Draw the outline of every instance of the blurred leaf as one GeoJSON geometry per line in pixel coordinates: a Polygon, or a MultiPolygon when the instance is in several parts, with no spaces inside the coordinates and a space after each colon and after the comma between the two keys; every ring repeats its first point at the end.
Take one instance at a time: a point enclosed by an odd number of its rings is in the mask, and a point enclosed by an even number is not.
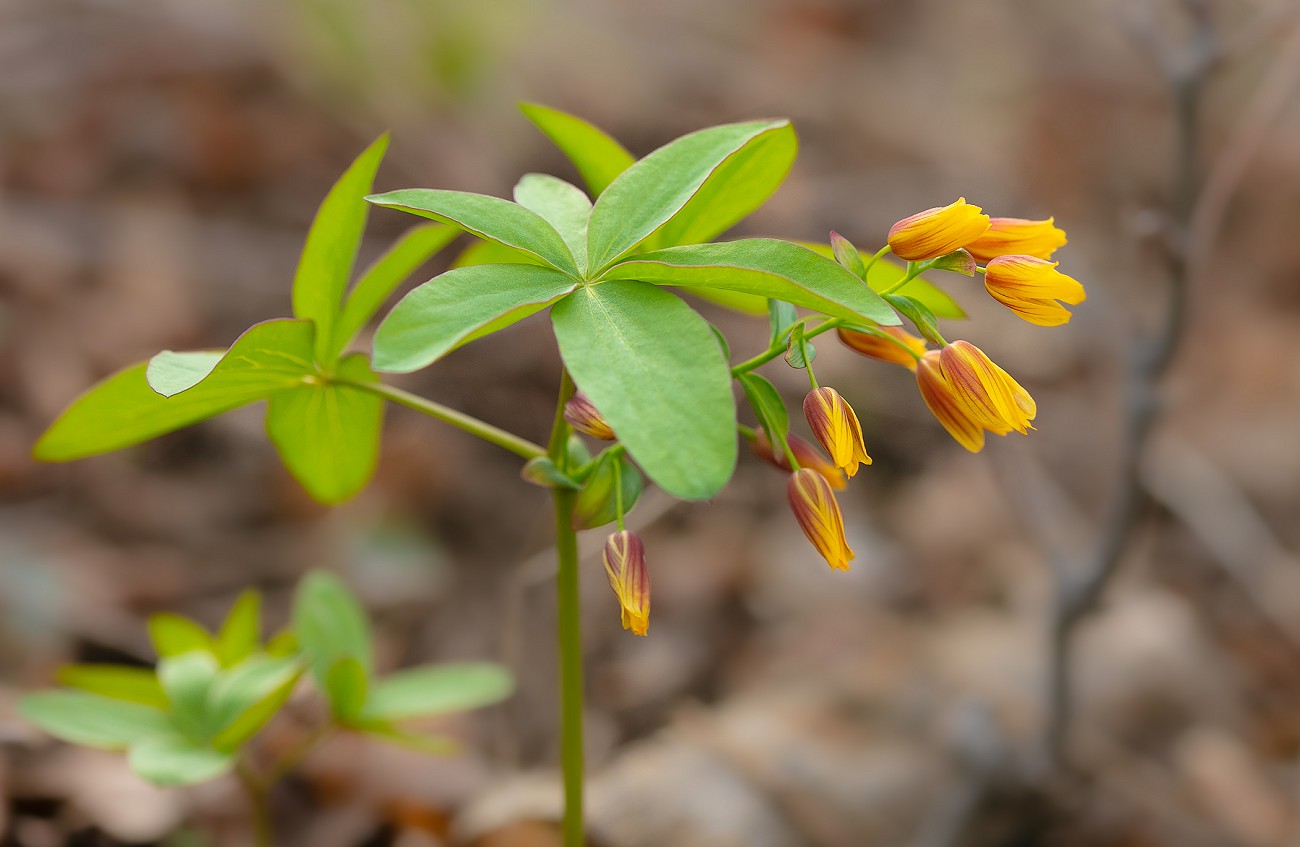
{"type": "Polygon", "coordinates": [[[789,419],[787,409],[779,393],[769,381],[760,375],[751,372],[740,375],[738,380],[762,428],[774,446],[784,441],[789,431],[789,419]]]}
{"type": "Polygon", "coordinates": [[[530,173],[523,176],[514,189],[514,199],[519,205],[536,213],[550,223],[561,236],[573,255],[580,275],[585,275],[587,268],[587,229],[591,206],[591,201],[584,192],[567,182],[546,174],[530,173]]]}
{"type": "Polygon", "coordinates": [[[767,298],[730,290],[698,287],[688,289],[684,292],[691,296],[742,314],[751,315],[761,315],[766,313],[767,298]]]}
{"type": "MultiPolygon", "coordinates": [[[[348,385],[331,382],[317,382],[279,393],[270,398],[266,420],[267,433],[290,472],[317,501],[327,504],[339,503],[357,494],[370,480],[378,463],[384,406],[383,398],[348,385]]],[[[337,373],[342,377],[359,382],[378,382],[377,378],[370,369],[363,354],[354,354],[338,362],[337,373]]]]}
{"type": "Polygon", "coordinates": [[[490,264],[528,264],[543,267],[551,267],[540,259],[528,253],[492,241],[474,240],[456,259],[452,265],[452,269],[490,264]]]}
{"type": "MultiPolygon", "coordinates": [[[[938,317],[957,319],[966,317],[964,309],[944,291],[928,281],[923,275],[910,280],[906,288],[907,294],[927,306],[938,317]]],[[[868,271],[868,285],[873,291],[882,292],[898,282],[906,271],[890,260],[880,259],[868,271]]],[[[834,258],[833,249],[826,244],[799,241],[799,244],[827,258],[834,258]]]]}
{"type": "Polygon", "coordinates": [[[731,352],[729,343],[725,336],[717,326],[710,324],[710,329],[712,329],[717,340],[725,361],[730,362],[731,356],[731,352]]]}
{"type": "Polygon", "coordinates": [[[50,734],[64,741],[107,750],[121,750],[144,738],[174,731],[165,713],[158,709],[78,691],[51,691],[27,695],[19,701],[18,710],[23,717],[50,734]]]}
{"type": "Polygon", "coordinates": [[[375,683],[361,717],[366,720],[393,721],[470,710],[500,702],[510,696],[514,689],[513,677],[505,668],[493,663],[461,663],[419,667],[394,674],[375,683]]]}
{"type": "Polygon", "coordinates": [[[297,637],[292,628],[286,628],[276,633],[266,644],[264,651],[267,655],[278,658],[285,658],[294,656],[301,652],[297,637]]]}
{"type": "Polygon", "coordinates": [[[254,589],[248,589],[241,593],[227,616],[215,638],[215,653],[221,665],[225,667],[234,666],[252,654],[259,647],[261,634],[261,594],[254,589]]]}
{"type": "Polygon", "coordinates": [[[519,108],[574,164],[593,195],[598,197],[615,178],[635,162],[635,158],[615,140],[594,126],[572,115],[537,104],[521,103],[519,108]]]}
{"type": "Polygon", "coordinates": [[[426,366],[461,344],[516,322],[546,307],[575,289],[578,284],[571,278],[550,268],[516,265],[481,265],[449,271],[418,287],[406,295],[381,323],[375,337],[374,366],[378,371],[409,372],[426,366]]]}
{"type": "Polygon", "coordinates": [[[572,514],[573,528],[577,530],[591,529],[617,521],[620,496],[624,515],[630,513],[644,488],[640,471],[622,455],[622,451],[610,449],[598,456],[593,467],[586,477],[574,505],[572,514]]]}
{"type": "Polygon", "coordinates": [[[617,177],[599,197],[592,211],[588,234],[589,268],[596,273],[634,247],[684,209],[703,189],[707,198],[713,194],[713,189],[704,189],[706,181],[735,153],[760,135],[789,125],[784,121],[766,121],[718,126],[685,135],[660,148],[634,164],[617,177]]]}
{"type": "Polygon", "coordinates": [[[188,737],[205,741],[216,729],[209,719],[208,706],[208,694],[220,670],[217,660],[210,652],[194,651],[160,660],[158,667],[158,678],[169,701],[168,712],[175,727],[188,737]]]}
{"type": "Polygon", "coordinates": [[[662,285],[738,291],[784,301],[832,316],[855,320],[868,319],[884,325],[899,324],[899,318],[881,299],[858,279],[834,262],[793,243],[772,239],[746,239],[732,242],[674,247],[639,255],[621,262],[608,270],[602,279],[619,280],[636,280],[662,285]]]}
{"type": "Polygon", "coordinates": [[[369,208],[364,199],[371,190],[374,178],[389,142],[386,133],[369,146],[353,163],[332,188],[317,212],[306,240],[294,279],[292,300],[295,317],[313,321],[317,329],[314,345],[314,359],[327,366],[333,363],[335,326],[363,233],[369,208]]]}
{"type": "Polygon", "coordinates": [[[151,640],[160,659],[181,655],[193,651],[206,651],[215,653],[217,649],[212,636],[199,624],[185,617],[171,613],[161,613],[150,616],[148,623],[148,627],[151,640]]]}
{"type": "Polygon", "coordinates": [[[641,468],[663,489],[683,499],[706,499],[715,495],[732,475],[737,457],[734,404],[729,367],[707,322],[676,297],[653,286],[634,282],[609,282],[580,289],[556,305],[551,315],[562,358],[577,385],[601,412],[641,468]]]}
{"type": "Polygon", "coordinates": [[[769,345],[775,345],[783,339],[789,329],[798,319],[797,309],[791,304],[777,299],[768,299],[767,304],[769,319],[769,345]]]}
{"type": "Polygon", "coordinates": [[[327,688],[330,670],[340,659],[355,658],[370,673],[372,658],[372,639],[368,621],[359,603],[348,589],[335,577],[322,571],[313,571],[302,580],[296,593],[293,611],[294,628],[303,651],[311,663],[313,674],[323,690],[327,688]]]}
{"type": "Polygon", "coordinates": [[[148,668],[119,665],[87,665],[76,664],[60,667],[55,677],[59,683],[66,686],[113,699],[163,709],[167,708],[167,699],[154,671],[148,668]]]}
{"type": "MultiPolygon", "coordinates": [[[[134,445],[300,384],[304,375],[313,371],[311,357],[313,328],[310,323],[290,320],[273,320],[254,325],[239,338],[210,375],[197,385],[168,399],[151,388],[146,378],[147,364],[139,364],[116,374],[86,391],[52,424],[34,448],[34,457],[47,461],[67,461],[134,445]]],[[[187,370],[165,369],[168,390],[184,386],[175,380],[183,373],[195,374],[194,367],[187,370]]]]}
{"type": "Polygon", "coordinates": [[[532,459],[525,463],[521,471],[521,477],[526,481],[544,488],[566,488],[574,490],[580,489],[581,485],[569,476],[559,471],[551,460],[545,456],[532,459]]]}
{"type": "Polygon", "coordinates": [[[404,731],[383,721],[370,721],[355,727],[367,735],[420,753],[443,756],[455,754],[459,748],[455,741],[448,738],[404,731]]]}
{"type": "Polygon", "coordinates": [[[946,342],[938,330],[934,313],[921,302],[907,295],[885,295],[888,302],[914,324],[923,337],[932,343],[940,347],[944,346],[946,342]]]}
{"type": "Polygon", "coordinates": [[[367,702],[368,676],[366,669],[356,658],[348,657],[335,662],[327,672],[325,688],[335,718],[344,725],[349,725],[360,715],[367,702]]]}
{"type": "Polygon", "coordinates": [[[222,674],[215,682],[209,694],[208,710],[216,733],[210,744],[216,749],[228,752],[234,751],[259,731],[282,707],[292,693],[303,670],[302,665],[296,660],[254,656],[222,674]]]}
{"type": "Polygon", "coordinates": [[[382,207],[396,209],[454,225],[482,238],[535,255],[563,273],[576,275],[577,269],[573,256],[558,232],[541,216],[517,204],[501,198],[465,192],[428,189],[404,189],[366,198],[371,202],[382,207]]]}
{"type": "Polygon", "coordinates": [[[160,786],[177,786],[198,783],[220,776],[232,769],[234,765],[234,757],[197,743],[181,736],[173,734],[147,738],[131,745],[128,757],[128,762],[132,770],[143,778],[160,786]]]}
{"type": "Polygon", "coordinates": [[[346,300],[327,349],[331,360],[336,358],[355,336],[378,311],[398,286],[429,259],[440,251],[459,235],[459,229],[438,224],[430,224],[416,227],[409,231],[362,275],[346,300]]]}

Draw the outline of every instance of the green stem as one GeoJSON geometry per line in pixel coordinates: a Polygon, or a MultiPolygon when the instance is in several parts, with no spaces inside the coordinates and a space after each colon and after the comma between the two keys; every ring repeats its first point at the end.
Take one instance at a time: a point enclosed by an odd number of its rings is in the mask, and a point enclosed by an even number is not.
{"type": "Polygon", "coordinates": [[[268,808],[267,786],[251,770],[244,761],[237,762],[235,773],[248,799],[253,840],[256,847],[274,847],[275,841],[268,808]]]}
{"type": "Polygon", "coordinates": [[[882,297],[896,292],[905,286],[930,267],[930,262],[909,262],[907,268],[905,275],[896,283],[884,291],[880,293],[882,297]]]}
{"type": "MultiPolygon", "coordinates": [[[[583,809],[584,789],[583,713],[584,697],[578,568],[577,536],[571,522],[576,493],[563,487],[552,490],[555,516],[556,546],[558,562],[557,593],[561,699],[561,751],[564,793],[563,847],[584,847],[583,809]]],[[[549,443],[549,457],[562,472],[567,470],[567,444],[570,428],[563,416],[564,405],[573,393],[574,386],[566,369],[563,375],[555,419],[549,443]]]]}
{"type": "Polygon", "coordinates": [[[875,264],[885,255],[891,252],[891,247],[887,244],[875,253],[869,261],[865,264],[863,273],[864,281],[868,280],[870,271],[875,264]]]}
{"type": "Polygon", "coordinates": [[[371,383],[345,379],[335,376],[331,381],[371,393],[449,424],[509,451],[526,459],[532,459],[547,455],[547,451],[537,444],[464,413],[395,387],[381,383],[371,383]]]}
{"type": "MultiPolygon", "coordinates": [[[[736,377],[749,372],[783,354],[786,349],[786,345],[774,343],[765,351],[750,359],[735,366],[731,370],[732,376],[736,377]]],[[[829,318],[815,328],[805,331],[804,338],[811,339],[840,326],[844,321],[839,318],[829,318]]]]}
{"type": "Polygon", "coordinates": [[[284,753],[267,770],[259,783],[268,790],[299,764],[338,729],[337,723],[329,722],[318,726],[310,732],[297,744],[284,753]]]}

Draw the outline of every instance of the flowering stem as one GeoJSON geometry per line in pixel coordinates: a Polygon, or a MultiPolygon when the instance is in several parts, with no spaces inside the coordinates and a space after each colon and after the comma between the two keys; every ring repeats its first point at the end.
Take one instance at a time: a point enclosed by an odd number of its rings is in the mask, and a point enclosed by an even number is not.
{"type": "Polygon", "coordinates": [[[863,273],[864,281],[868,280],[870,271],[875,264],[885,255],[891,252],[891,246],[887,244],[874,254],[869,261],[865,264],[863,273]]]}
{"type": "MultiPolygon", "coordinates": [[[[563,847],[581,847],[585,843],[583,821],[584,775],[583,728],[583,679],[579,592],[577,537],[572,525],[572,514],[577,493],[563,487],[552,490],[554,509],[558,566],[557,585],[558,644],[560,662],[561,706],[561,751],[564,793],[563,847]]],[[[566,369],[563,374],[555,418],[549,442],[548,456],[561,472],[567,472],[567,444],[571,429],[563,416],[564,406],[574,391],[574,385],[566,369]]]]}
{"type": "MultiPolygon", "coordinates": [[[[773,343],[767,350],[750,359],[735,366],[731,370],[732,376],[736,377],[749,372],[783,354],[786,349],[786,345],[779,343],[773,343]]],[[[841,318],[830,318],[812,329],[806,330],[803,337],[806,339],[810,339],[836,328],[844,322],[841,318]]]]}
{"type": "Polygon", "coordinates": [[[245,762],[241,761],[236,765],[235,774],[248,799],[251,819],[253,842],[257,847],[274,847],[274,836],[268,806],[267,790],[265,784],[250,770],[245,762]]]}
{"type": "Polygon", "coordinates": [[[882,297],[897,292],[930,267],[931,262],[909,262],[907,268],[905,275],[897,282],[893,285],[880,293],[882,297]]]}
{"type": "Polygon", "coordinates": [[[381,383],[354,381],[334,376],[331,381],[374,394],[447,423],[526,459],[531,459],[546,456],[548,452],[539,445],[459,411],[395,387],[381,383]]]}

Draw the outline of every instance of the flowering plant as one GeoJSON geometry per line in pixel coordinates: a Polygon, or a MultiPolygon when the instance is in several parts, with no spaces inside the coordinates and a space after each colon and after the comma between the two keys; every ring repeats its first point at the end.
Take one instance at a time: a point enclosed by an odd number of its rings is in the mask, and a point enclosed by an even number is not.
{"type": "Polygon", "coordinates": [[[796,158],[796,135],[788,120],[765,120],[719,126],[688,134],[637,160],[616,141],[576,116],[529,104],[522,110],[574,162],[587,190],[546,174],[526,174],[508,199],[458,191],[407,189],[369,195],[388,140],[382,137],[362,153],[328,194],[309,233],[292,289],[293,316],[250,327],[228,350],[161,354],[105,380],[75,401],[36,444],[37,457],[58,462],[125,447],[248,403],[267,400],[267,433],[291,473],[322,503],[345,501],[365,486],[375,468],[386,400],[457,426],[522,457],[524,479],[552,490],[556,519],[567,845],[581,844],[581,656],[578,625],[576,531],[614,524],[603,558],[626,628],[644,636],[649,628],[650,582],[644,545],[624,524],[647,479],[678,499],[705,500],[718,494],[734,473],[741,436],[761,456],[789,473],[788,495],[797,523],[831,567],[847,569],[852,558],[834,491],[870,463],[859,418],[835,389],[817,384],[812,339],[833,330],[848,347],[866,356],[913,369],[923,401],[960,444],[976,452],[986,433],[1027,432],[1036,413],[1031,395],[975,346],[941,336],[937,321],[964,316],[953,300],[921,275],[933,270],[984,275],[988,293],[1033,324],[1065,324],[1084,289],[1047,259],[1066,237],[1052,222],[989,217],[964,200],[899,220],[878,252],[865,259],[849,241],[833,232],[825,246],[767,238],[713,241],[764,203],[783,181],[796,158]],[[406,373],[432,365],[453,350],[547,309],[563,365],[554,425],[545,446],[383,382],[379,373],[406,373]],[[769,320],[768,347],[735,364],[726,338],[672,289],[769,320]],[[347,289],[370,205],[394,209],[435,221],[414,228],[347,289]],[[450,270],[411,290],[382,319],[369,354],[349,351],[354,338],[412,272],[463,232],[475,239],[450,270]],[[803,407],[810,431],[827,455],[793,433],[785,401],[758,368],[781,357],[810,378],[803,407]],[[758,426],[739,423],[733,383],[738,383],[758,426]],[[576,432],[607,443],[595,456],[576,432]],[[920,335],[901,329],[906,318],[920,335]]]}

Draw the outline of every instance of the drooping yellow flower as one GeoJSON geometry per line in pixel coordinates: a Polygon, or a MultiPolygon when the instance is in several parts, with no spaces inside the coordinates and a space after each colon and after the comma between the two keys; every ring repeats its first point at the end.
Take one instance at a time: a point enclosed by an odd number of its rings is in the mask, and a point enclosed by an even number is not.
{"type": "MultiPolygon", "coordinates": [[[[787,434],[787,442],[800,468],[811,468],[823,476],[833,489],[843,489],[847,484],[844,475],[818,449],[808,442],[792,434],[787,434]]],[[[758,456],[774,466],[786,471],[792,470],[784,451],[775,450],[770,440],[761,428],[750,442],[751,449],[758,456]]]]}
{"type": "Polygon", "coordinates": [[[617,439],[609,424],[585,395],[581,393],[575,393],[568,401],[565,406],[564,415],[565,420],[577,431],[597,439],[611,441],[617,439]]]}
{"type": "Polygon", "coordinates": [[[900,220],[891,227],[888,236],[888,244],[895,255],[908,261],[919,261],[936,258],[965,247],[982,236],[989,227],[989,217],[981,212],[981,208],[967,203],[964,198],[959,198],[956,202],[945,207],[935,207],[900,220]]]}
{"type": "Polygon", "coordinates": [[[643,543],[635,533],[621,529],[609,537],[603,550],[603,561],[609,582],[620,603],[622,626],[637,635],[647,635],[650,609],[650,588],[643,543]]]}
{"type": "Polygon", "coordinates": [[[1043,220],[1032,220],[1017,218],[991,217],[988,231],[965,247],[979,262],[987,262],[1000,256],[1013,255],[1027,255],[1042,259],[1049,259],[1055,250],[1067,243],[1066,233],[1054,225],[1054,217],[1043,220]]]}
{"type": "Polygon", "coordinates": [[[897,363],[915,371],[917,364],[917,358],[926,352],[926,342],[921,338],[912,335],[900,327],[880,327],[879,331],[887,334],[899,342],[897,343],[873,334],[842,328],[837,329],[838,337],[845,345],[856,352],[869,357],[888,362],[897,363]]]}
{"type": "Polygon", "coordinates": [[[787,492],[792,510],[803,531],[812,544],[833,569],[849,570],[849,563],[855,556],[845,539],[842,515],[832,489],[823,476],[809,468],[801,468],[793,473],[788,481],[787,492]]]}
{"type": "Polygon", "coordinates": [[[866,452],[859,420],[852,408],[835,389],[828,387],[818,387],[806,395],[803,405],[805,416],[814,435],[830,456],[833,464],[850,478],[856,474],[860,464],[872,464],[872,459],[866,452]]]}
{"type": "Polygon", "coordinates": [[[955,341],[941,350],[927,352],[919,362],[916,373],[919,390],[926,405],[948,432],[970,452],[979,452],[984,444],[984,430],[1003,436],[1013,430],[1025,434],[1036,414],[1036,404],[1027,391],[976,347],[964,341],[955,341]]]}
{"type": "Polygon", "coordinates": [[[1005,305],[1027,322],[1042,326],[1058,326],[1069,322],[1072,314],[1058,300],[1074,306],[1086,300],[1086,292],[1078,281],[1056,270],[1057,263],[1027,255],[1009,255],[995,258],[988,262],[985,273],[985,286],[990,295],[1005,305]]]}

